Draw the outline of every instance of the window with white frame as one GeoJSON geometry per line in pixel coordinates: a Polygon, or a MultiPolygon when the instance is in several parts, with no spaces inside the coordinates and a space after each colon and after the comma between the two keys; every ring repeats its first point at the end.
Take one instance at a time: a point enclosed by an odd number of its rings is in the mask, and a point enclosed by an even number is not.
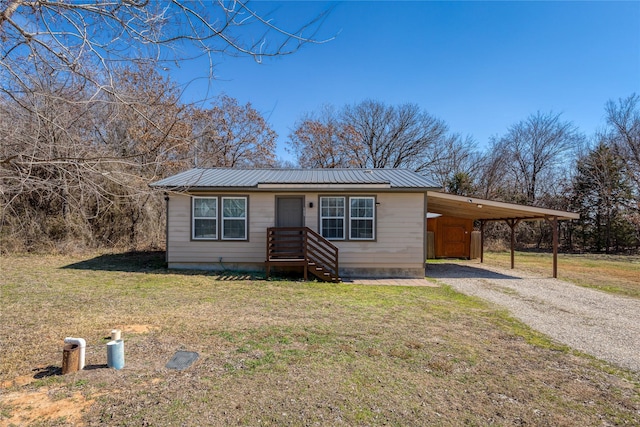
{"type": "Polygon", "coordinates": [[[375,197],[350,197],[349,200],[350,205],[349,210],[349,223],[350,239],[355,240],[374,240],[375,238],[374,230],[375,216],[375,197]]]}
{"type": "Polygon", "coordinates": [[[217,239],[218,219],[218,199],[215,197],[192,197],[192,238],[195,239],[210,240],[217,239]]]}
{"type": "Polygon", "coordinates": [[[227,240],[247,240],[247,197],[222,197],[222,239],[227,240]]]}
{"type": "Polygon", "coordinates": [[[341,240],[345,238],[345,197],[320,197],[320,233],[324,238],[337,240],[341,240]]]}

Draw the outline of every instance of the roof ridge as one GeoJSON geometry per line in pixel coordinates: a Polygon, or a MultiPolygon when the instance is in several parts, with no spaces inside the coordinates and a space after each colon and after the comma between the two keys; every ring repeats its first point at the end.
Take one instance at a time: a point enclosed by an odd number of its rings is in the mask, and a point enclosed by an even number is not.
{"type": "Polygon", "coordinates": [[[188,169],[182,172],[186,172],[190,170],[236,170],[243,171],[241,170],[252,171],[262,170],[269,171],[365,171],[369,170],[386,171],[407,171],[418,174],[420,173],[407,168],[367,168],[355,167],[351,168],[347,167],[335,168],[307,168],[297,167],[293,168],[287,167],[205,167],[207,168],[199,167],[193,167],[195,168],[188,169]]]}

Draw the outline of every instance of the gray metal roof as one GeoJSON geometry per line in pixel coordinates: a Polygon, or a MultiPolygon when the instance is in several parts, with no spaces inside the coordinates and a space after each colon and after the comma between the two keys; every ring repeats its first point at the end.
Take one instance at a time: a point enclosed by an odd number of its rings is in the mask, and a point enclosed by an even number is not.
{"type": "Polygon", "coordinates": [[[153,187],[180,189],[249,188],[256,188],[261,184],[267,184],[273,187],[279,184],[285,185],[308,185],[315,187],[325,184],[340,185],[387,184],[392,188],[431,189],[435,189],[439,186],[431,180],[415,172],[404,169],[361,169],[357,168],[345,169],[270,169],[194,168],[150,184],[153,187]]]}

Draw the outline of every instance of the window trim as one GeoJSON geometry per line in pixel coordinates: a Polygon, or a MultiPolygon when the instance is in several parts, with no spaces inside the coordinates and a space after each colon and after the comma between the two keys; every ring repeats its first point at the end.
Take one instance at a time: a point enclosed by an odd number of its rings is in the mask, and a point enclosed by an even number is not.
{"type": "Polygon", "coordinates": [[[377,241],[377,211],[378,205],[377,198],[377,194],[356,194],[328,194],[318,195],[318,212],[317,217],[319,234],[322,236],[322,222],[323,218],[335,218],[333,217],[322,217],[322,198],[343,198],[345,202],[343,222],[344,236],[343,238],[325,238],[330,241],[341,241],[368,242],[377,241]],[[351,198],[363,198],[372,199],[373,203],[373,218],[353,218],[356,219],[360,219],[371,220],[373,229],[372,238],[351,238],[351,198]]]}
{"type": "Polygon", "coordinates": [[[198,195],[190,194],[191,201],[190,224],[191,225],[190,236],[190,241],[203,242],[209,241],[245,242],[249,242],[249,220],[250,216],[249,207],[249,195],[244,195],[230,194],[198,195]],[[223,225],[224,214],[223,210],[223,199],[245,199],[245,218],[226,218],[227,220],[232,219],[240,219],[244,220],[244,237],[238,238],[226,238],[222,235],[224,230],[223,225]],[[195,217],[195,199],[216,199],[216,217],[195,217]],[[195,237],[195,219],[216,219],[215,238],[209,237],[195,237]]]}
{"type": "Polygon", "coordinates": [[[232,241],[244,241],[248,240],[248,196],[221,196],[220,198],[221,214],[222,212],[220,223],[220,234],[221,240],[232,241]],[[244,200],[244,217],[229,217],[225,218],[224,213],[224,200],[244,200]],[[225,220],[244,220],[244,237],[232,237],[234,238],[224,236],[224,224],[225,220]]]}
{"type": "Polygon", "coordinates": [[[218,240],[219,236],[219,206],[218,197],[214,196],[191,196],[191,240],[206,241],[218,240]],[[196,217],[195,212],[195,204],[197,199],[212,199],[216,200],[216,217],[196,217]],[[195,235],[196,231],[195,223],[197,219],[215,220],[215,237],[198,237],[195,235]]]}
{"type": "Polygon", "coordinates": [[[373,196],[348,196],[349,204],[349,222],[348,226],[349,232],[349,240],[358,241],[376,241],[376,198],[373,196]],[[372,217],[352,217],[351,201],[354,199],[370,199],[372,202],[372,217]],[[368,238],[363,238],[353,237],[352,233],[353,229],[351,225],[351,221],[355,219],[356,220],[364,220],[371,221],[372,227],[372,237],[368,238]]]}
{"type": "Polygon", "coordinates": [[[331,241],[342,241],[347,240],[348,233],[347,224],[347,215],[348,207],[347,205],[348,199],[346,196],[338,195],[327,195],[325,196],[319,196],[319,203],[318,201],[319,209],[318,215],[319,221],[319,227],[320,235],[324,238],[331,241]],[[338,198],[342,199],[344,203],[343,208],[343,216],[322,216],[322,199],[329,199],[333,198],[338,198]],[[334,237],[330,238],[324,237],[323,232],[323,219],[342,219],[343,223],[342,229],[342,233],[343,237],[339,238],[334,237]]]}

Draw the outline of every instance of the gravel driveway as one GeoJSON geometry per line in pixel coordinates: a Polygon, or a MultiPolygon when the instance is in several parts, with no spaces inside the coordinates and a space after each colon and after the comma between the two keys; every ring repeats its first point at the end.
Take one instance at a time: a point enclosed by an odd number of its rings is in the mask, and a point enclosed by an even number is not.
{"type": "Polygon", "coordinates": [[[504,269],[473,262],[452,262],[441,264],[428,264],[427,275],[451,286],[462,293],[479,297],[508,309],[512,315],[531,327],[566,345],[625,368],[640,371],[640,300],[612,295],[599,291],[581,287],[556,279],[539,277],[517,270],[504,269]]]}

